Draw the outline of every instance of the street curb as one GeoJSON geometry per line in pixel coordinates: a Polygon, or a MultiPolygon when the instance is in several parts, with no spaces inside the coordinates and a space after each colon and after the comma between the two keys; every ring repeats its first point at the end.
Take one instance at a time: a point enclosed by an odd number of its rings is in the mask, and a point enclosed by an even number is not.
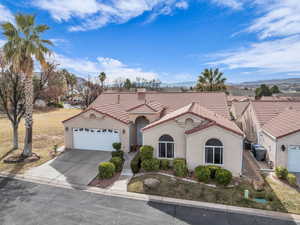
{"type": "Polygon", "coordinates": [[[160,203],[191,207],[217,211],[221,212],[241,214],[263,217],[288,221],[292,221],[300,223],[300,215],[271,211],[256,209],[234,206],[212,203],[196,201],[180,199],[159,196],[144,194],[129,192],[114,190],[101,189],[101,188],[72,184],[67,184],[60,182],[53,182],[52,180],[40,179],[36,177],[29,177],[22,174],[18,175],[7,173],[0,172],[0,176],[35,183],[48,185],[56,187],[79,190],[91,193],[100,194],[108,196],[127,198],[136,200],[156,202],[160,203]]]}

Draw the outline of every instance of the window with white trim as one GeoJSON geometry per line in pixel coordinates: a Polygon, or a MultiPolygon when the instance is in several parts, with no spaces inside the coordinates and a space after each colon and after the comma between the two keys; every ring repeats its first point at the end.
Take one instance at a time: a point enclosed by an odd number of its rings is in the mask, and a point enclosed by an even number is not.
{"type": "Polygon", "coordinates": [[[206,142],[205,147],[205,163],[208,164],[223,164],[223,145],[221,141],[217,139],[210,139],[206,142]]]}
{"type": "Polygon", "coordinates": [[[159,139],[159,155],[158,153],[159,158],[174,158],[174,139],[169,135],[162,135],[159,139]]]}

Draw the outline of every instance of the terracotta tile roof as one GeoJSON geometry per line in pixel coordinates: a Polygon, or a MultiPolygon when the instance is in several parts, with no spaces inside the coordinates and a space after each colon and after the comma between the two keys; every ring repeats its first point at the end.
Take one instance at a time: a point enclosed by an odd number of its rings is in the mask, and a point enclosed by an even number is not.
{"type": "MultiPolygon", "coordinates": [[[[127,93],[104,93],[98,96],[98,98],[89,106],[87,110],[93,109],[127,124],[131,122],[129,118],[130,111],[141,113],[144,110],[153,111],[160,113],[160,117],[168,116],[168,114],[173,112],[191,103],[192,102],[198,103],[202,108],[206,108],[212,112],[219,114],[224,118],[230,118],[229,110],[227,105],[225,93],[217,92],[187,92],[189,93],[171,92],[166,93],[158,92],[143,92],[141,96],[137,93],[133,92],[127,93]]],[[[72,119],[70,118],[66,120],[72,119]]]]}
{"type": "Polygon", "coordinates": [[[254,112],[256,115],[259,124],[262,126],[265,124],[280,113],[290,107],[297,111],[300,111],[300,102],[277,101],[252,101],[250,104],[252,105],[254,112]]]}
{"type": "Polygon", "coordinates": [[[249,102],[233,102],[232,105],[232,110],[235,117],[235,119],[239,118],[243,113],[248,105],[249,105],[249,102]]]}
{"type": "Polygon", "coordinates": [[[143,112],[141,111],[145,110],[149,111],[156,112],[161,112],[164,108],[164,106],[160,103],[156,101],[150,100],[152,101],[146,101],[142,104],[135,106],[134,107],[127,110],[125,110],[129,112],[133,111],[136,112],[138,111],[143,112]]]}
{"type": "MultiPolygon", "coordinates": [[[[208,121],[210,125],[217,125],[240,135],[243,135],[243,133],[234,122],[202,106],[199,103],[193,102],[179,109],[164,116],[160,119],[154,122],[143,128],[143,130],[146,130],[160,124],[176,118],[186,114],[192,114],[200,117],[208,121]]],[[[190,134],[198,131],[202,129],[203,129],[203,125],[200,125],[200,126],[187,131],[186,130],[186,134],[190,134]]],[[[206,123],[205,126],[207,125],[206,123]]]]}
{"type": "Polygon", "coordinates": [[[263,126],[262,129],[276,138],[281,138],[294,133],[300,131],[300,111],[288,108],[274,117],[263,126]]]}
{"type": "Polygon", "coordinates": [[[227,118],[231,118],[230,117],[227,105],[225,93],[217,92],[186,92],[188,93],[172,92],[165,93],[161,92],[147,92],[143,93],[144,98],[139,98],[138,93],[132,92],[127,93],[104,93],[99,96],[91,105],[91,107],[98,107],[102,105],[115,104],[120,105],[120,110],[126,111],[132,108],[142,104],[146,103],[157,110],[164,108],[164,115],[168,113],[172,112],[193,102],[198,102],[202,106],[219,114],[227,118]]]}

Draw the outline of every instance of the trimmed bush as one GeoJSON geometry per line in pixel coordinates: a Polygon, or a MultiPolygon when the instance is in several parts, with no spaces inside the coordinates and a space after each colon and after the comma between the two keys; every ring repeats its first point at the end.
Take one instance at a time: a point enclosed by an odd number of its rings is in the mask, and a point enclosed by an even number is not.
{"type": "Polygon", "coordinates": [[[204,166],[199,166],[195,168],[195,175],[198,180],[202,182],[208,182],[209,179],[211,175],[210,169],[208,167],[204,166]]]}
{"type": "Polygon", "coordinates": [[[160,161],[158,159],[154,158],[150,159],[146,159],[142,161],[141,165],[142,169],[146,171],[146,172],[155,171],[159,170],[160,165],[160,161]]]}
{"type": "Polygon", "coordinates": [[[110,162],[114,164],[115,166],[115,170],[116,172],[120,172],[122,170],[123,160],[119,157],[112,157],[110,160],[110,162]]]}
{"type": "Polygon", "coordinates": [[[140,152],[137,152],[137,153],[131,161],[131,168],[133,173],[137,173],[139,172],[141,167],[141,163],[140,152]]]}
{"type": "Polygon", "coordinates": [[[99,177],[103,179],[107,179],[113,177],[115,173],[115,165],[113,163],[109,162],[104,162],[100,163],[98,168],[99,172],[99,177]]]}
{"type": "Polygon", "coordinates": [[[123,161],[124,159],[124,152],[120,150],[116,151],[112,151],[111,153],[112,157],[120,157],[123,161]]]}
{"type": "Polygon", "coordinates": [[[177,158],[178,159],[174,159],[173,164],[173,168],[175,176],[183,177],[187,176],[188,172],[188,169],[187,168],[185,159],[177,158]]]}
{"type": "Polygon", "coordinates": [[[276,167],[275,172],[276,176],[280,179],[287,179],[288,174],[288,170],[286,168],[279,166],[280,167],[276,167]]]}
{"type": "Polygon", "coordinates": [[[146,145],[145,145],[140,148],[141,158],[142,161],[149,159],[152,159],[153,157],[153,151],[154,151],[152,146],[146,145]]]}
{"type": "Polygon", "coordinates": [[[210,170],[210,177],[211,179],[215,179],[217,169],[218,170],[222,168],[220,166],[210,165],[209,166],[205,166],[210,170]]]}
{"type": "Polygon", "coordinates": [[[231,182],[232,178],[232,173],[229,171],[225,169],[219,169],[216,171],[216,175],[215,178],[217,182],[218,183],[226,186],[227,185],[231,182]]]}
{"type": "Polygon", "coordinates": [[[170,167],[170,161],[167,159],[161,159],[160,162],[160,169],[164,170],[168,170],[170,167]]]}
{"type": "Polygon", "coordinates": [[[186,159],[182,158],[175,158],[173,161],[173,166],[178,163],[182,163],[186,164],[186,159]]]}
{"type": "Polygon", "coordinates": [[[297,179],[295,175],[290,173],[288,173],[287,178],[288,183],[292,186],[296,186],[297,184],[297,179]]]}
{"type": "Polygon", "coordinates": [[[116,142],[112,144],[112,147],[117,151],[121,150],[121,146],[122,146],[120,142],[116,142]]]}

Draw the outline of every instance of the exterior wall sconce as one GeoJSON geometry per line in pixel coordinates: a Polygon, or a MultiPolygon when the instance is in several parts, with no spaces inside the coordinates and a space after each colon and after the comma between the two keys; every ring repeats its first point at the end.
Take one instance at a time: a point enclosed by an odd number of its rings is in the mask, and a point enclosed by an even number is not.
{"type": "Polygon", "coordinates": [[[284,152],[286,149],[285,145],[281,145],[281,150],[284,152]]]}
{"type": "Polygon", "coordinates": [[[67,127],[65,127],[65,131],[68,132],[69,128],[67,127]]]}
{"type": "Polygon", "coordinates": [[[126,131],[125,130],[124,128],[122,131],[122,132],[124,135],[126,131]]]}

